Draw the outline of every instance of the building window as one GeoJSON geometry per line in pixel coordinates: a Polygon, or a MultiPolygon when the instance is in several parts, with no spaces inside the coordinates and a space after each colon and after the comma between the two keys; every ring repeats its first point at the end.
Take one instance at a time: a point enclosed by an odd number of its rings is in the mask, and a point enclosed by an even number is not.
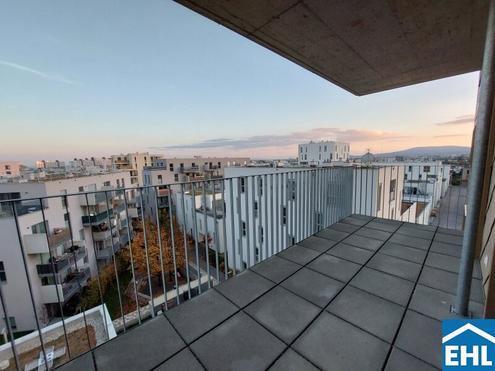
{"type": "Polygon", "coordinates": [[[407,180],[408,179],[408,175],[406,172],[404,175],[404,180],[407,180]]]}
{"type": "Polygon", "coordinates": [[[178,174],[174,174],[174,181],[177,182],[179,181],[179,177],[178,174]]]}
{"type": "Polygon", "coordinates": [[[240,178],[240,183],[241,193],[244,193],[245,191],[245,178],[240,178]]]}
{"type": "Polygon", "coordinates": [[[174,170],[174,165],[175,164],[171,163],[169,165],[169,169],[172,173],[174,170]]]}
{"type": "Polygon", "coordinates": [[[7,281],[6,276],[6,274],[4,266],[4,262],[2,261],[0,261],[0,280],[1,282],[5,282],[7,281]]]}
{"type": "Polygon", "coordinates": [[[41,222],[31,226],[31,230],[32,234],[35,234],[46,233],[45,227],[45,223],[43,222],[41,222]]]}
{"type": "Polygon", "coordinates": [[[78,188],[79,192],[84,192],[84,188],[85,187],[81,186],[78,188]]]}
{"type": "Polygon", "coordinates": [[[246,224],[243,220],[242,225],[242,236],[246,236],[247,232],[246,224]]]}
{"type": "Polygon", "coordinates": [[[263,179],[261,178],[260,177],[258,181],[259,183],[259,195],[262,196],[263,194],[263,179]]]}
{"type": "Polygon", "coordinates": [[[423,169],[424,172],[426,173],[430,172],[430,166],[424,166],[423,169]]]}
{"type": "Polygon", "coordinates": [[[219,169],[222,167],[221,164],[221,162],[218,162],[217,164],[219,169]]]}
{"type": "Polygon", "coordinates": [[[287,221],[287,210],[285,206],[282,206],[282,213],[281,211],[282,219],[282,224],[285,225],[286,225],[287,221]]]}
{"type": "Polygon", "coordinates": [[[111,185],[110,181],[106,181],[102,184],[106,187],[109,187],[111,185]]]}
{"type": "Polygon", "coordinates": [[[256,201],[254,201],[254,217],[258,217],[258,202],[256,201]]]}
{"type": "Polygon", "coordinates": [[[327,152],[327,145],[325,145],[324,148],[324,152],[327,152]]]}
{"type": "Polygon", "coordinates": [[[411,172],[412,172],[412,166],[408,166],[408,171],[411,172]]]}
{"type": "Polygon", "coordinates": [[[394,201],[396,196],[396,179],[394,179],[390,181],[390,201],[394,201]]]}
{"type": "Polygon", "coordinates": [[[162,175],[158,175],[158,184],[163,184],[163,182],[162,175]]]}

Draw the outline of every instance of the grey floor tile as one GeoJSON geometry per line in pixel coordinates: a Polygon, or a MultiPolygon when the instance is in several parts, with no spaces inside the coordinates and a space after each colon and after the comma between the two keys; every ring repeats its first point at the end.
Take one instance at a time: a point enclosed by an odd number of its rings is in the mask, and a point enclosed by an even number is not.
{"type": "Polygon", "coordinates": [[[462,243],[463,237],[450,234],[438,233],[437,233],[434,238],[435,241],[447,243],[451,244],[462,245],[462,243]]]}
{"type": "Polygon", "coordinates": [[[439,227],[437,231],[438,231],[438,233],[446,234],[450,234],[458,236],[463,236],[463,231],[451,229],[443,228],[444,227],[439,227]]]}
{"type": "Polygon", "coordinates": [[[367,266],[374,269],[397,276],[401,278],[409,280],[414,282],[417,278],[419,274],[421,269],[421,265],[390,256],[378,253],[367,263],[367,266]]]}
{"type": "Polygon", "coordinates": [[[301,268],[301,266],[291,261],[279,257],[275,255],[268,259],[251,267],[250,269],[270,280],[278,283],[284,280],[291,275],[296,271],[301,268]]]}
{"type": "Polygon", "coordinates": [[[355,232],[355,234],[361,236],[383,241],[387,240],[392,234],[393,233],[378,230],[376,229],[368,228],[367,226],[362,228],[355,232]]]}
{"type": "Polygon", "coordinates": [[[385,371],[436,371],[437,369],[426,363],[397,348],[394,347],[392,351],[386,366],[385,371]]]}
{"type": "Polygon", "coordinates": [[[337,242],[328,239],[315,236],[312,236],[300,242],[297,244],[320,252],[325,252],[334,246],[337,242]]]}
{"type": "Polygon", "coordinates": [[[200,371],[204,369],[188,348],[186,348],[180,352],[155,369],[157,371],[175,371],[179,370],[196,371],[200,371]]]}
{"type": "Polygon", "coordinates": [[[432,365],[438,368],[442,368],[442,354],[441,341],[442,337],[441,330],[441,322],[409,310],[407,311],[395,343],[395,346],[432,365]]]}
{"type": "Polygon", "coordinates": [[[366,227],[369,228],[378,230],[386,232],[394,232],[399,228],[400,224],[397,224],[385,223],[382,221],[378,221],[375,219],[367,224],[366,227]]]}
{"type": "Polygon", "coordinates": [[[356,230],[360,228],[360,226],[358,226],[347,223],[346,223],[339,222],[334,224],[329,227],[330,229],[334,229],[343,232],[348,233],[352,233],[356,231],[356,230]]]}
{"type": "Polygon", "coordinates": [[[409,236],[402,234],[395,233],[388,241],[404,245],[415,248],[426,250],[430,247],[431,241],[420,238],[417,238],[409,236]]]}
{"type": "Polygon", "coordinates": [[[443,269],[450,272],[457,274],[459,271],[460,259],[456,257],[440,254],[434,252],[430,252],[426,260],[425,265],[436,268],[443,269]]]}
{"type": "Polygon", "coordinates": [[[265,369],[284,351],[285,347],[284,343],[279,340],[260,325],[244,313],[240,312],[192,344],[191,349],[198,357],[206,368],[210,370],[260,370],[265,369]]]}
{"type": "Polygon", "coordinates": [[[422,265],[428,251],[413,248],[395,243],[391,242],[386,242],[380,250],[380,253],[392,256],[413,262],[422,265]]]}
{"type": "Polygon", "coordinates": [[[376,295],[396,303],[403,306],[407,305],[409,299],[413,291],[414,283],[388,274],[364,267],[350,283],[351,285],[376,295]]]}
{"type": "Polygon", "coordinates": [[[326,309],[328,311],[388,342],[392,342],[394,336],[398,329],[405,308],[389,301],[351,286],[348,286],[334,299],[326,309]]]}
{"type": "MultiPolygon", "coordinates": [[[[451,294],[435,289],[418,284],[414,292],[409,308],[427,316],[440,320],[456,318],[456,314],[451,312],[451,308],[455,303],[455,295],[451,294]]],[[[481,318],[483,313],[483,305],[475,302],[469,302],[469,309],[473,314],[473,318],[481,318]]]]}
{"type": "Polygon", "coordinates": [[[293,348],[295,349],[306,358],[321,368],[327,370],[380,370],[384,362],[389,348],[388,344],[348,323],[324,311],[301,336],[294,344],[293,348]]]}
{"type": "Polygon", "coordinates": [[[288,348],[284,353],[274,364],[269,370],[272,371],[317,371],[318,369],[292,349],[288,348]]]}
{"type": "Polygon", "coordinates": [[[412,227],[408,225],[404,225],[398,229],[396,233],[405,235],[413,237],[420,238],[428,240],[432,240],[435,233],[434,231],[423,230],[416,227],[412,227]]]}
{"type": "Polygon", "coordinates": [[[383,243],[383,241],[377,240],[367,237],[361,236],[354,234],[342,241],[342,242],[346,244],[352,245],[361,248],[366,249],[372,251],[376,251],[383,243]]]}
{"type": "Polygon", "coordinates": [[[439,253],[456,257],[460,258],[462,249],[462,247],[458,245],[451,244],[435,241],[433,241],[430,251],[432,252],[439,253]]]}
{"type": "Polygon", "coordinates": [[[273,282],[268,280],[253,272],[247,270],[231,278],[214,288],[216,290],[240,307],[244,307],[245,306],[263,294],[275,285],[273,282]]]}
{"type": "Polygon", "coordinates": [[[368,250],[349,245],[343,243],[339,243],[339,244],[335,246],[326,253],[335,256],[340,257],[345,259],[359,264],[363,264],[373,255],[373,251],[368,250]]]}
{"type": "MultiPolygon", "coordinates": [[[[458,275],[441,269],[436,269],[428,266],[424,266],[419,281],[420,284],[441,290],[452,294],[456,294],[457,287],[458,275]]],[[[484,303],[484,295],[481,280],[473,279],[471,287],[471,300],[481,303],[484,303]]]]}
{"type": "Polygon", "coordinates": [[[93,357],[91,352],[88,352],[81,355],[59,367],[55,370],[72,371],[89,371],[96,370],[94,366],[93,357]]]}
{"type": "Polygon", "coordinates": [[[437,227],[432,225],[419,224],[415,223],[405,222],[402,224],[407,227],[414,228],[418,230],[430,231],[435,232],[437,229],[437,227]]]}
{"type": "Polygon", "coordinates": [[[362,226],[368,223],[368,220],[364,220],[359,218],[352,217],[349,217],[342,219],[341,222],[358,226],[362,226]]]}
{"type": "Polygon", "coordinates": [[[293,246],[288,248],[278,254],[279,256],[292,261],[298,264],[303,265],[307,264],[310,261],[317,257],[321,252],[298,245],[293,246]]]}
{"type": "Polygon", "coordinates": [[[150,369],[161,363],[175,353],[185,347],[184,343],[165,317],[161,316],[146,322],[140,326],[125,333],[95,349],[94,352],[97,368],[101,370],[139,370],[150,369]]]}
{"type": "Polygon", "coordinates": [[[341,258],[326,254],[324,254],[319,257],[307,265],[307,267],[317,271],[318,272],[343,282],[349,281],[359,269],[360,269],[361,265],[345,260],[341,258]]]}
{"type": "Polygon", "coordinates": [[[318,314],[321,309],[314,305],[285,289],[281,287],[277,287],[261,297],[244,309],[250,315],[281,339],[288,343],[295,339],[304,329],[318,314]]]}
{"type": "Polygon", "coordinates": [[[374,218],[374,217],[358,213],[348,216],[351,218],[358,219],[365,221],[370,221],[376,218],[374,218]]]}
{"type": "Polygon", "coordinates": [[[285,281],[281,283],[282,286],[308,300],[314,304],[320,307],[326,306],[342,287],[343,283],[306,268],[303,268],[285,281]]]}
{"type": "Polygon", "coordinates": [[[343,232],[336,230],[328,228],[316,233],[316,236],[323,238],[324,238],[337,242],[341,241],[349,235],[349,233],[343,232]]]}
{"type": "Polygon", "coordinates": [[[220,294],[214,290],[208,290],[208,291],[170,310],[165,312],[165,314],[175,328],[185,340],[188,344],[233,314],[239,309],[220,294]]]}
{"type": "Polygon", "coordinates": [[[383,218],[377,217],[373,219],[372,222],[376,222],[380,223],[387,224],[399,227],[400,226],[404,223],[403,222],[396,220],[385,218],[383,218]]]}

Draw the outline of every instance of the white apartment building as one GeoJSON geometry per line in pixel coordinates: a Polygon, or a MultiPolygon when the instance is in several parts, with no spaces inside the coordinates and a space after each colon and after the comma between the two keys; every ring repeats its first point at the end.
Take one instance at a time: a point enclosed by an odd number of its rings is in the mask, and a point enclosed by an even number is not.
{"type": "Polygon", "coordinates": [[[354,168],[353,185],[353,213],[374,216],[389,219],[407,221],[414,221],[414,217],[408,208],[404,209],[403,201],[404,177],[404,166],[389,166],[371,165],[367,166],[354,168]]]}
{"type": "Polygon", "coordinates": [[[305,144],[298,144],[298,161],[299,165],[323,165],[335,162],[344,162],[349,160],[350,144],[341,142],[331,141],[324,141],[314,142],[312,141],[305,144]]]}
{"type": "MultiPolygon", "coordinates": [[[[204,248],[207,240],[208,248],[221,254],[223,254],[225,248],[223,215],[224,205],[221,192],[217,187],[213,193],[213,187],[209,187],[205,195],[201,190],[186,190],[182,193],[179,187],[173,185],[173,197],[176,213],[177,222],[182,226],[185,226],[186,233],[194,240],[198,242],[204,248]]],[[[217,182],[218,186],[221,183],[217,182]]]]}
{"type": "Polygon", "coordinates": [[[36,168],[39,169],[61,169],[65,168],[65,163],[64,161],[54,160],[37,160],[36,163],[36,168]]]}
{"type": "Polygon", "coordinates": [[[154,197],[158,197],[158,208],[162,209],[168,207],[168,199],[169,191],[165,185],[193,181],[197,181],[221,177],[223,176],[225,167],[234,166],[245,166],[250,162],[250,158],[212,157],[205,157],[198,156],[191,158],[159,158],[155,159],[152,166],[143,169],[143,186],[158,186],[158,196],[154,190],[149,190],[144,192],[145,201],[144,204],[146,215],[155,218],[156,212],[155,201],[154,197]]]}
{"type": "Polygon", "coordinates": [[[239,269],[251,265],[276,253],[313,233],[317,228],[326,226],[351,213],[352,167],[325,169],[321,169],[317,172],[302,168],[285,169],[281,168],[242,168],[225,168],[225,178],[235,177],[225,182],[225,219],[229,267],[239,269]]]}
{"type": "Polygon", "coordinates": [[[20,176],[21,170],[21,163],[17,161],[0,161],[0,178],[3,177],[10,178],[12,177],[16,177],[20,176]]]}
{"type": "MultiPolygon", "coordinates": [[[[98,261],[108,261],[113,251],[127,243],[129,222],[122,204],[122,194],[115,190],[130,183],[130,178],[128,172],[117,172],[100,175],[66,178],[40,182],[4,183],[0,184],[0,199],[36,198],[51,195],[68,196],[47,198],[40,204],[39,200],[24,201],[17,204],[17,227],[10,202],[0,208],[0,275],[3,294],[15,327],[14,331],[28,331],[36,328],[23,259],[25,259],[28,272],[31,283],[36,312],[42,324],[46,324],[52,318],[60,316],[60,301],[63,307],[77,294],[90,278],[96,276],[98,261]],[[82,195],[69,195],[76,192],[107,190],[107,198],[104,193],[82,195]],[[18,239],[16,226],[21,234],[24,257],[18,239]],[[110,211],[107,213],[107,200],[110,211]]],[[[129,193],[129,209],[137,213],[129,193]]]]}
{"type": "Polygon", "coordinates": [[[404,195],[405,193],[405,199],[416,200],[423,200],[432,203],[433,207],[437,206],[440,200],[446,193],[450,183],[450,165],[444,164],[440,161],[436,161],[434,162],[412,162],[404,163],[405,169],[405,176],[404,180],[405,184],[404,195]]]}
{"type": "Polygon", "coordinates": [[[161,156],[155,155],[151,155],[147,152],[142,153],[138,152],[125,154],[113,155],[111,157],[114,169],[125,171],[128,171],[131,179],[130,186],[139,186],[143,185],[143,170],[145,167],[152,166],[153,162],[157,160],[161,156]]]}

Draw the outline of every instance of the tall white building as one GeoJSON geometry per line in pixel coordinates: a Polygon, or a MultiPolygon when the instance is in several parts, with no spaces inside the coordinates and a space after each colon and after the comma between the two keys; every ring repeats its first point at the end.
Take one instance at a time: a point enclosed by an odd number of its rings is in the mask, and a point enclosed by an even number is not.
{"type": "Polygon", "coordinates": [[[312,141],[305,144],[299,144],[298,149],[298,163],[301,165],[322,165],[329,164],[333,162],[344,162],[349,159],[350,145],[349,143],[338,142],[334,141],[326,141],[314,142],[312,141]]]}
{"type": "MultiPolygon", "coordinates": [[[[62,178],[56,180],[0,184],[0,199],[39,198],[50,195],[57,196],[70,195],[66,197],[45,198],[41,204],[38,199],[16,203],[17,223],[13,216],[12,203],[3,204],[0,210],[0,278],[2,282],[2,291],[15,327],[14,331],[27,331],[36,329],[33,307],[30,299],[24,264],[25,259],[31,284],[36,313],[42,324],[46,324],[50,319],[61,316],[59,300],[64,308],[79,293],[90,277],[97,275],[98,262],[108,261],[112,256],[112,252],[126,244],[129,236],[127,228],[131,226],[123,207],[123,195],[116,189],[130,183],[129,174],[125,171],[106,174],[82,177],[62,178]],[[75,192],[107,190],[107,198],[104,193],[69,196],[75,192]],[[16,231],[19,230],[24,251],[24,258],[16,231]]],[[[137,216],[137,211],[132,203],[132,196],[128,195],[129,210],[137,216]]]]}

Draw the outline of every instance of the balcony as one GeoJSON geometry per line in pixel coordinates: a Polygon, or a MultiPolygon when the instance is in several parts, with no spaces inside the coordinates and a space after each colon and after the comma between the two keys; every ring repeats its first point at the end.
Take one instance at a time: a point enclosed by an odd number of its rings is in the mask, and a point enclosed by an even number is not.
{"type": "Polygon", "coordinates": [[[90,277],[90,272],[89,268],[85,268],[74,275],[74,277],[61,284],[41,286],[41,294],[43,303],[48,304],[52,304],[60,302],[63,303],[67,302],[70,299],[84,287],[85,287],[90,277]]]}
{"type": "MultiPolygon", "coordinates": [[[[354,214],[249,269],[188,302],[93,350],[95,365],[90,357],[81,357],[70,363],[70,369],[78,367],[102,369],[115,368],[151,369],[158,366],[162,369],[175,368],[236,369],[240,364],[252,369],[286,369],[290,366],[298,369],[329,368],[346,370],[411,369],[428,369],[441,368],[441,320],[454,317],[450,310],[456,288],[462,232],[354,214]]],[[[474,318],[482,316],[484,302],[480,269],[477,261],[473,275],[470,309],[474,318]]]]}
{"type": "Polygon", "coordinates": [[[68,252],[61,256],[55,257],[56,261],[54,263],[40,264],[36,265],[38,276],[51,276],[55,273],[59,273],[63,271],[69,267],[75,267],[74,261],[78,261],[86,256],[87,252],[85,247],[79,247],[74,253],[68,252]]]}
{"type": "Polygon", "coordinates": [[[52,232],[52,234],[48,235],[48,240],[46,233],[28,234],[23,236],[26,252],[28,254],[41,254],[49,252],[49,248],[52,249],[65,243],[70,242],[71,238],[70,231],[68,228],[58,228],[52,232]]]}
{"type": "Polygon", "coordinates": [[[111,193],[107,193],[108,196],[106,197],[105,192],[98,192],[94,193],[90,193],[79,195],[79,201],[82,207],[90,206],[94,206],[102,204],[106,204],[107,198],[108,197],[109,202],[111,202],[112,197],[111,193]]]}
{"type": "Polygon", "coordinates": [[[108,213],[106,210],[97,214],[91,214],[88,216],[82,216],[82,224],[85,226],[99,225],[100,224],[108,221],[108,216],[109,214],[112,218],[113,210],[109,208],[108,213]]]}

